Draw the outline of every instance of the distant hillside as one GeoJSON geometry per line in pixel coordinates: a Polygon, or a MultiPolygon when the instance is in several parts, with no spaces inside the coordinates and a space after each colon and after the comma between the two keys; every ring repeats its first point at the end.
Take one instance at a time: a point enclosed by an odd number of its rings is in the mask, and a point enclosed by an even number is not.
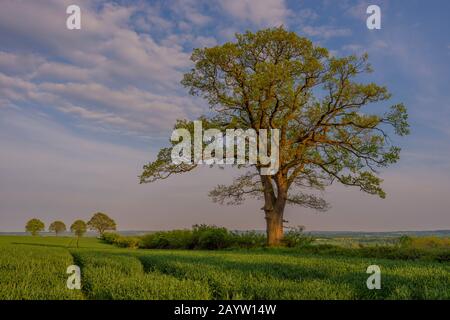
{"type": "Polygon", "coordinates": [[[427,236],[450,237],[450,230],[432,230],[430,231],[405,231],[383,232],[369,232],[347,231],[311,231],[306,233],[316,236],[321,237],[359,237],[357,238],[364,237],[399,237],[405,235],[416,236],[420,237],[427,236]]]}
{"type": "MultiPolygon", "coordinates": [[[[383,232],[372,232],[350,231],[306,231],[305,233],[318,237],[331,238],[339,237],[358,238],[366,237],[371,238],[378,237],[382,238],[395,237],[399,237],[403,235],[418,236],[420,237],[427,236],[450,237],[450,230],[432,230],[430,231],[405,231],[383,232]]],[[[133,235],[137,236],[155,232],[158,232],[154,230],[140,230],[136,231],[132,230],[117,231],[123,235],[133,235]]],[[[29,235],[25,232],[0,232],[0,235],[29,235]]],[[[97,233],[89,231],[85,236],[90,237],[94,237],[98,235],[97,233]]],[[[42,232],[41,236],[54,236],[54,233],[46,232],[42,232]]],[[[71,236],[71,232],[64,232],[59,235],[62,236],[71,236]]],[[[266,233],[262,230],[250,230],[259,233],[266,233]]],[[[244,232],[246,231],[238,230],[236,232],[244,232]]]]}

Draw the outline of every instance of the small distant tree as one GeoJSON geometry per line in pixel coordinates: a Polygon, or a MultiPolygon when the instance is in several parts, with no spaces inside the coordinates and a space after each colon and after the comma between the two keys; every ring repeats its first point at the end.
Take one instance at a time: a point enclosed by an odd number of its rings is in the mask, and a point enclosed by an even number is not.
{"type": "Polygon", "coordinates": [[[26,225],[26,231],[32,233],[30,234],[34,236],[38,235],[38,233],[45,230],[45,226],[43,222],[41,220],[34,218],[30,220],[29,220],[26,225]]]}
{"type": "Polygon", "coordinates": [[[77,237],[77,249],[79,246],[79,239],[86,233],[87,229],[87,225],[84,221],[80,220],[76,220],[71,226],[70,229],[77,237]]]}
{"type": "Polygon", "coordinates": [[[116,230],[116,222],[106,214],[99,212],[94,214],[92,218],[88,221],[87,225],[88,225],[89,229],[97,231],[102,236],[104,232],[108,230],[116,230]]]}
{"type": "Polygon", "coordinates": [[[61,221],[55,221],[50,224],[49,229],[50,232],[55,232],[56,236],[57,235],[61,232],[67,231],[66,230],[66,225],[61,221]]]}

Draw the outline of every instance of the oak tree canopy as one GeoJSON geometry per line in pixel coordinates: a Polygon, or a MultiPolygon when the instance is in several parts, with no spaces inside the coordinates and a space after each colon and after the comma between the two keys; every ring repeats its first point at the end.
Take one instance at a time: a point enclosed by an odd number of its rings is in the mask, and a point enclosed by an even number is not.
{"type": "MultiPolygon", "coordinates": [[[[236,35],[235,41],[209,48],[195,49],[191,57],[195,67],[183,77],[182,83],[194,95],[198,95],[206,99],[211,108],[210,114],[200,118],[204,128],[233,129],[280,129],[279,158],[279,171],[273,175],[261,175],[261,164],[237,166],[247,171],[230,185],[219,185],[209,193],[213,200],[219,203],[238,204],[250,196],[263,199],[269,245],[279,245],[283,235],[283,216],[286,205],[293,204],[325,211],[329,205],[313,190],[321,190],[335,182],[356,187],[364,192],[384,198],[385,194],[382,188],[378,170],[399,161],[400,148],[392,143],[390,136],[394,134],[402,136],[409,133],[406,107],[400,103],[393,104],[389,109],[384,110],[384,102],[390,99],[391,95],[386,87],[370,82],[356,80],[364,76],[364,81],[372,71],[367,55],[338,57],[331,55],[327,49],[313,44],[310,40],[280,27],[236,35]]],[[[160,149],[156,160],[146,165],[140,178],[141,183],[151,182],[195,169],[198,164],[173,164],[170,157],[171,147],[160,149]]],[[[192,121],[178,120],[175,127],[193,130],[192,121]]]]}

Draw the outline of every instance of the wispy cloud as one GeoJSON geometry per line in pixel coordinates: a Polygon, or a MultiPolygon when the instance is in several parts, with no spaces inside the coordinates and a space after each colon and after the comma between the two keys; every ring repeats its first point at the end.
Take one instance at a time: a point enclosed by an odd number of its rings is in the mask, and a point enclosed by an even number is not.
{"type": "MultiPolygon", "coordinates": [[[[129,26],[138,9],[146,9],[154,15],[153,7],[131,6],[123,7],[107,4],[103,5],[99,10],[93,9],[93,3],[89,1],[82,1],[82,30],[73,32],[67,30],[55,16],[64,17],[64,3],[49,2],[43,3],[18,3],[14,1],[7,1],[2,7],[0,14],[0,24],[8,27],[8,33],[3,35],[7,38],[29,39],[34,38],[40,41],[33,53],[21,53],[18,47],[20,43],[10,45],[12,51],[16,46],[17,52],[8,52],[0,51],[0,78],[3,96],[2,103],[7,105],[34,102],[58,111],[111,127],[147,133],[170,128],[175,119],[190,117],[199,113],[200,107],[179,88],[182,72],[190,66],[189,54],[184,51],[178,37],[172,41],[157,41],[149,34],[140,34],[129,26]],[[54,14],[60,8],[60,15],[54,14]],[[18,19],[10,19],[13,15],[18,19]]],[[[210,37],[200,37],[191,40],[202,46],[213,44],[215,40],[210,37]]]]}
{"type": "Polygon", "coordinates": [[[342,28],[330,26],[325,26],[321,25],[323,26],[306,26],[302,28],[302,32],[308,36],[310,37],[321,38],[326,39],[334,37],[343,37],[351,35],[352,31],[350,29],[346,28],[342,28]]]}
{"type": "Polygon", "coordinates": [[[450,104],[447,89],[449,71],[448,56],[450,45],[441,32],[425,32],[426,25],[433,30],[448,30],[448,21],[431,17],[445,11],[447,4],[427,4],[427,10],[417,12],[419,6],[385,1],[376,1],[382,8],[382,30],[370,32],[365,25],[367,1],[220,0],[126,1],[77,0],[82,9],[82,31],[69,31],[65,28],[66,6],[74,2],[69,0],[20,1],[2,0],[0,15],[0,214],[2,228],[21,229],[24,220],[34,215],[48,219],[85,217],[95,210],[105,210],[117,219],[121,228],[143,228],[156,229],[189,227],[193,222],[213,223],[233,228],[264,228],[264,221],[260,217],[260,203],[252,202],[239,209],[218,207],[207,199],[207,190],[218,183],[227,183],[234,171],[201,170],[187,176],[181,176],[153,185],[139,186],[137,178],[143,163],[155,157],[158,147],[167,140],[175,119],[196,117],[207,110],[204,101],[189,96],[179,82],[185,72],[191,68],[190,55],[194,47],[212,46],[231,40],[235,33],[282,25],[307,37],[338,55],[368,52],[375,68],[370,80],[387,85],[393,93],[395,102],[405,102],[409,109],[413,133],[403,143],[401,164],[383,174],[389,197],[385,202],[344,188],[332,188],[326,195],[334,207],[327,215],[312,215],[306,210],[288,209],[287,218],[291,223],[306,224],[309,229],[386,229],[449,227],[448,167],[450,104]],[[416,28],[406,17],[414,17],[422,27],[416,28]],[[167,201],[168,194],[177,201],[167,201]]]}
{"type": "Polygon", "coordinates": [[[243,21],[248,21],[260,27],[270,27],[279,26],[285,24],[287,19],[292,13],[287,7],[284,0],[219,0],[220,4],[225,11],[231,15],[243,21]]]}

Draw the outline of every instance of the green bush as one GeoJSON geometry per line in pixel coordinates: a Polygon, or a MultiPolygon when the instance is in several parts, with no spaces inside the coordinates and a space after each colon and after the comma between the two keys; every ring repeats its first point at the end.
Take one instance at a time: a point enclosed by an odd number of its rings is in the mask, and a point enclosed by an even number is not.
{"type": "Polygon", "coordinates": [[[433,236],[421,237],[417,237],[403,236],[399,238],[399,242],[402,247],[419,248],[431,248],[429,249],[438,248],[443,248],[450,249],[450,237],[439,237],[433,236]]]}
{"type": "Polygon", "coordinates": [[[410,236],[404,235],[400,237],[398,241],[399,241],[399,245],[402,247],[409,247],[412,243],[412,238],[410,236]]]}
{"type": "Polygon", "coordinates": [[[152,249],[205,249],[210,250],[223,249],[231,247],[238,247],[251,248],[264,245],[265,241],[263,236],[253,232],[248,232],[240,234],[229,232],[226,228],[201,224],[203,225],[194,225],[192,230],[181,230],[161,231],[148,234],[139,238],[133,237],[125,237],[115,233],[104,233],[102,240],[108,243],[122,247],[152,249]]]}
{"type": "Polygon", "coordinates": [[[121,236],[120,235],[116,233],[109,232],[105,232],[101,237],[101,239],[105,242],[109,244],[116,244],[117,239],[121,236]]]}
{"type": "Polygon", "coordinates": [[[201,224],[203,225],[194,225],[192,233],[193,237],[193,248],[200,249],[214,250],[219,249],[223,249],[231,246],[233,242],[232,236],[226,228],[214,226],[213,224],[212,226],[201,224]]]}
{"type": "Polygon", "coordinates": [[[117,246],[125,248],[134,248],[132,249],[138,248],[140,243],[140,239],[136,237],[123,237],[121,236],[117,238],[115,244],[117,244],[117,246]]]}
{"type": "Polygon", "coordinates": [[[233,247],[243,248],[247,248],[248,249],[253,248],[264,247],[266,244],[266,237],[264,234],[258,233],[254,231],[248,231],[246,232],[239,232],[241,233],[233,232],[231,234],[232,242],[233,247]]]}
{"type": "Polygon", "coordinates": [[[101,236],[101,238],[105,243],[116,245],[123,248],[138,248],[141,240],[139,238],[135,237],[130,237],[122,236],[116,233],[106,232],[101,236]]]}
{"type": "Polygon", "coordinates": [[[162,231],[149,234],[142,237],[140,243],[140,248],[153,249],[191,249],[193,245],[193,239],[191,230],[173,230],[171,231],[162,231]]]}
{"type": "Polygon", "coordinates": [[[310,245],[315,240],[314,237],[306,235],[303,232],[304,227],[296,227],[298,228],[293,228],[289,230],[289,231],[285,233],[282,241],[285,246],[290,248],[297,247],[301,247],[310,245]]]}
{"type": "Polygon", "coordinates": [[[245,232],[241,233],[233,232],[229,232],[226,228],[206,225],[194,225],[192,230],[183,230],[161,231],[145,235],[140,240],[139,247],[147,249],[206,249],[208,250],[223,249],[231,247],[244,248],[250,248],[261,247],[265,245],[265,235],[254,232],[245,232]]]}

